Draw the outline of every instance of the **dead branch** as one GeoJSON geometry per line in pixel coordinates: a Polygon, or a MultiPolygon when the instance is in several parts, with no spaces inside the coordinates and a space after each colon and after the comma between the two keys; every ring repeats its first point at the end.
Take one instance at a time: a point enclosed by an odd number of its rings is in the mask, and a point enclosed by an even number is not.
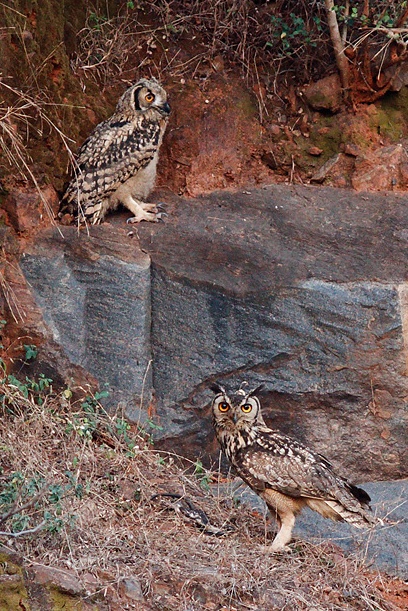
{"type": "Polygon", "coordinates": [[[22,511],[32,507],[43,497],[46,492],[47,487],[43,487],[37,494],[24,504],[19,506],[14,502],[12,506],[9,511],[0,516],[0,524],[4,523],[8,519],[12,516],[21,512],[22,511]]]}
{"type": "Polygon", "coordinates": [[[35,533],[44,528],[46,524],[46,520],[44,520],[36,526],[30,529],[25,530],[16,532],[10,532],[0,531],[0,536],[17,538],[18,537],[26,535],[35,533]]]}

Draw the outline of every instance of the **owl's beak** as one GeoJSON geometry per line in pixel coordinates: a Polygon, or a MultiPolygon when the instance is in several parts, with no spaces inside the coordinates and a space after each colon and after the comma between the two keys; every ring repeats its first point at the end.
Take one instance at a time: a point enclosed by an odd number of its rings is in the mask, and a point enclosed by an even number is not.
{"type": "Polygon", "coordinates": [[[160,110],[161,114],[166,115],[166,116],[170,114],[171,110],[171,109],[170,105],[166,102],[164,104],[160,106],[160,110]]]}

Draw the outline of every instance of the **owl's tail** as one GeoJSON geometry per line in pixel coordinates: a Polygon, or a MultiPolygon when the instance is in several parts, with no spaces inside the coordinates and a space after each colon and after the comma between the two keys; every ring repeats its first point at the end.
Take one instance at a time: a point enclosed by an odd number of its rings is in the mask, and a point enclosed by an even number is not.
{"type": "Polygon", "coordinates": [[[345,521],[357,528],[367,528],[383,522],[373,514],[372,514],[370,510],[361,506],[357,507],[348,508],[338,501],[333,500],[313,499],[306,499],[306,505],[317,512],[324,517],[337,521],[345,521]]]}

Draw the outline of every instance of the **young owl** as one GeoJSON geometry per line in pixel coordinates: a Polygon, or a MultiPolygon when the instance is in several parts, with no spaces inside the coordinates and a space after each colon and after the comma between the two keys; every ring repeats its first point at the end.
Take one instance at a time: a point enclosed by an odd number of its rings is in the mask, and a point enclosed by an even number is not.
{"type": "Polygon", "coordinates": [[[78,218],[80,222],[88,221],[92,224],[98,224],[103,220],[107,212],[122,204],[135,216],[127,222],[155,221],[161,218],[155,205],[144,201],[154,187],[159,150],[167,124],[170,111],[166,91],[154,80],[141,79],[134,85],[127,89],[119,100],[114,114],[108,119],[98,125],[81,147],[77,156],[75,175],[71,180],[62,198],[59,217],[68,214],[78,218]]]}
{"type": "Polygon", "coordinates": [[[265,501],[271,514],[277,521],[280,528],[271,546],[271,551],[275,552],[283,550],[290,541],[296,516],[306,505],[324,517],[339,521],[345,521],[359,528],[367,527],[379,522],[369,510],[370,497],[364,490],[352,484],[342,477],[336,474],[328,460],[321,455],[310,450],[295,440],[269,428],[262,418],[260,401],[255,395],[259,387],[247,393],[241,390],[230,397],[221,386],[215,386],[211,389],[217,393],[212,404],[213,421],[217,438],[223,450],[240,477],[265,501]]]}

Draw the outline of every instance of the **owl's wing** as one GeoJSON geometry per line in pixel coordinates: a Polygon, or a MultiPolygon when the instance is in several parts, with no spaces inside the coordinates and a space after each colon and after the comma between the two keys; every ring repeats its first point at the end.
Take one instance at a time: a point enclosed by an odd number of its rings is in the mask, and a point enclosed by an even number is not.
{"type": "Polygon", "coordinates": [[[102,196],[106,197],[140,169],[144,168],[153,158],[159,142],[160,134],[160,125],[156,123],[149,124],[142,133],[132,122],[111,118],[98,125],[78,151],[77,160],[76,175],[69,184],[63,199],[69,202],[77,198],[79,193],[87,200],[96,199],[102,196]]]}
{"type": "Polygon", "coordinates": [[[87,166],[94,168],[97,168],[109,149],[115,142],[118,132],[117,128],[111,126],[110,119],[99,124],[91,133],[81,146],[76,155],[76,160],[79,167],[83,169],[87,166]]]}
{"type": "Polygon", "coordinates": [[[290,438],[270,430],[265,427],[265,431],[259,432],[256,443],[243,449],[238,452],[236,464],[242,478],[257,492],[261,492],[268,487],[295,498],[304,497],[352,503],[356,502],[366,504],[371,500],[363,490],[354,486],[334,473],[332,466],[323,456],[313,452],[294,440],[290,438]]]}
{"type": "Polygon", "coordinates": [[[160,127],[159,123],[150,123],[142,129],[130,121],[118,119],[114,116],[106,121],[98,125],[81,147],[78,153],[77,161],[78,165],[94,169],[102,167],[111,163],[116,163],[133,156],[136,152],[139,158],[143,158],[145,151],[157,147],[160,133],[160,127]]]}

